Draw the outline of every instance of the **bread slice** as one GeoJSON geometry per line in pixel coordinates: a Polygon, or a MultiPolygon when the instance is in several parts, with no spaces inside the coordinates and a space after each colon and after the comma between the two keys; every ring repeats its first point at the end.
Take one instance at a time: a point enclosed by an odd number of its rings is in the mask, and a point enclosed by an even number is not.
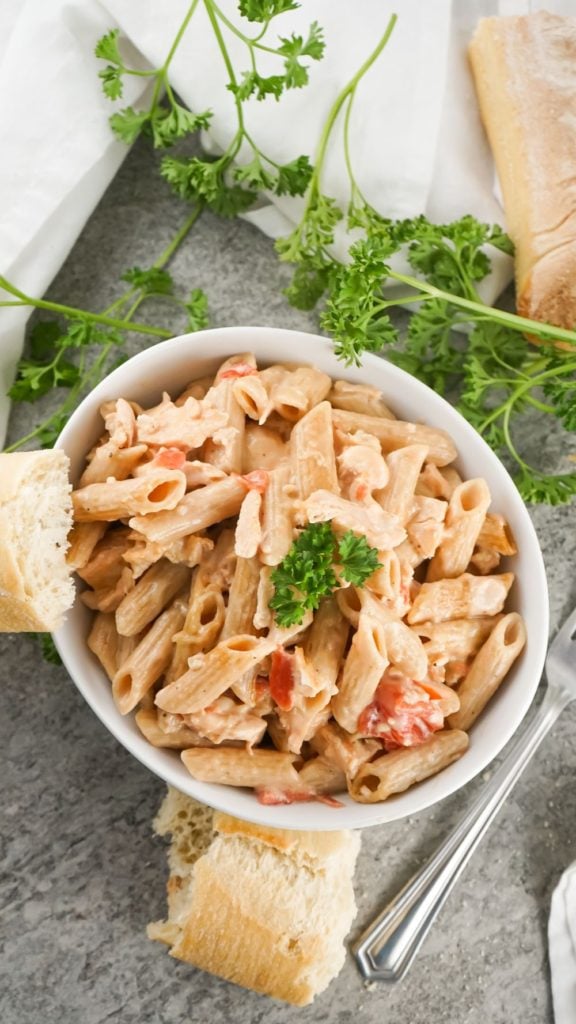
{"type": "Polygon", "coordinates": [[[30,452],[0,454],[0,632],[51,631],[59,625],[63,614],[74,602],[74,587],[65,557],[68,544],[67,537],[72,524],[71,487],[68,477],[69,459],[60,449],[30,452]]]}
{"type": "Polygon", "coordinates": [[[338,973],[345,959],[344,940],[355,914],[352,878],[360,843],[358,834],[346,831],[326,833],[296,832],[259,827],[207,809],[170,789],[155,822],[156,832],[173,836],[169,854],[168,921],[149,925],[148,936],[171,945],[170,955],[243,986],[303,1007],[312,1001],[338,973]]]}
{"type": "Polygon", "coordinates": [[[491,145],[502,190],[509,233],[516,246],[517,311],[524,316],[568,328],[576,326],[576,17],[561,17],[542,11],[522,17],[493,17],[480,20],[468,50],[481,113],[491,145]]]}

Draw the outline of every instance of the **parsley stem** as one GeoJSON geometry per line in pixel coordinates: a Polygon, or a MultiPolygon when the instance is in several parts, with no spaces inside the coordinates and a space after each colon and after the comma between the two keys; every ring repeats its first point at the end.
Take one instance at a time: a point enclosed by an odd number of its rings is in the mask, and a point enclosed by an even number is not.
{"type": "MultiPolygon", "coordinates": [[[[572,347],[576,347],[576,332],[548,324],[544,324],[500,309],[496,307],[490,307],[489,316],[490,321],[496,320],[517,331],[524,333],[536,334],[547,340],[555,339],[570,342],[572,347]]],[[[387,268],[388,276],[412,287],[432,297],[446,301],[453,305],[469,311],[475,315],[471,319],[475,320],[486,315],[487,306],[480,302],[476,302],[455,294],[446,292],[422,280],[387,268]]]]}
{"type": "Polygon", "coordinates": [[[254,68],[253,51],[254,48],[271,53],[277,54],[277,50],[260,43],[259,39],[263,37],[267,28],[267,24],[261,33],[256,38],[251,38],[245,35],[237,26],[232,23],[218,5],[213,0],[209,0],[211,7],[220,20],[235,36],[243,41],[249,48],[251,52],[252,63],[254,68]]]}
{"type": "Polygon", "coordinates": [[[168,263],[190,231],[203,211],[203,204],[197,204],[193,209],[190,215],[176,234],[170,243],[154,263],[153,268],[162,269],[168,263]]]}
{"type": "MultiPolygon", "coordinates": [[[[118,319],[103,314],[99,314],[54,302],[46,300],[32,298],[19,291],[9,281],[0,275],[0,287],[10,294],[18,295],[23,300],[21,304],[62,314],[72,319],[88,321],[122,329],[128,329],[136,333],[147,334],[164,339],[170,338],[171,334],[163,329],[139,323],[129,323],[124,319],[118,319]]],[[[0,300],[0,307],[5,304],[0,300]]]]}
{"type": "Polygon", "coordinates": [[[193,0],[183,20],[173,41],[169,51],[162,67],[162,72],[166,74],[178,47],[199,2],[199,0],[193,0]]]}
{"type": "Polygon", "coordinates": [[[382,37],[376,47],[349,82],[339,94],[330,109],[321,134],[316,156],[314,172],[311,179],[307,202],[301,223],[305,220],[308,212],[314,201],[319,190],[320,180],[329,140],[332,130],[344,103],[349,96],[353,95],[360,81],[377,59],[385,47],[391,35],[397,20],[397,14],[392,14],[382,37]]]}

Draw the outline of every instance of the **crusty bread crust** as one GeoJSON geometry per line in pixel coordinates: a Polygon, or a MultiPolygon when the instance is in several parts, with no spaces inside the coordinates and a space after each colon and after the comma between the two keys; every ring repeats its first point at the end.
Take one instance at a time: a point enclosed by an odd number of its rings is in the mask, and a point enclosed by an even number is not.
{"type": "Polygon", "coordinates": [[[542,11],[528,16],[481,19],[468,50],[483,122],[492,148],[502,190],[509,232],[516,246],[517,309],[522,315],[571,329],[576,323],[576,17],[561,17],[542,11]]]}
{"type": "Polygon", "coordinates": [[[41,631],[52,630],[59,625],[63,614],[72,604],[74,592],[66,562],[66,535],[72,524],[68,457],[60,450],[0,454],[0,632],[41,631]],[[53,523],[41,538],[41,528],[34,539],[26,534],[26,515],[35,517],[36,509],[27,506],[37,481],[39,506],[43,503],[48,512],[50,503],[53,507],[53,523]],[[42,573],[43,562],[50,562],[50,573],[42,573]],[[51,494],[46,493],[46,480],[51,483],[51,494]],[[43,577],[50,576],[47,589],[43,585],[43,577]],[[52,530],[59,539],[59,547],[54,540],[52,530]],[[29,549],[29,543],[35,545],[33,550],[29,549]]]}
{"type": "Polygon", "coordinates": [[[360,842],[358,834],[344,831],[325,834],[276,830],[246,823],[216,811],[212,817],[194,801],[170,789],[155,821],[156,830],[174,835],[169,855],[171,873],[168,883],[169,919],[148,926],[148,937],[169,944],[171,955],[240,985],[299,1006],[307,1005],[337,974],[346,956],[343,943],[355,913],[352,877],[360,842]]]}

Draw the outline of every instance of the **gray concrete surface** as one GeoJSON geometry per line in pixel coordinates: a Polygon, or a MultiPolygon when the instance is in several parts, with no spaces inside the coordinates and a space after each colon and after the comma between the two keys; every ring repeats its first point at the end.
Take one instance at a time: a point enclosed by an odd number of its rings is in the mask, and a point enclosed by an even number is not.
{"type": "MultiPolygon", "coordinates": [[[[25,636],[0,637],[0,744],[3,756],[0,1000],[1,1024],[229,1024],[291,1024],[296,1021],[372,1024],[544,1024],[552,1020],[546,930],[551,893],[563,870],[576,855],[576,712],[568,710],[525,774],[462,878],[406,980],[397,986],[365,988],[350,957],[337,981],[310,1008],[299,1010],[253,995],[168,958],[165,948],[147,941],[145,923],[163,916],[165,868],[164,844],[151,836],[151,820],[163,796],[163,784],[132,759],[101,726],[62,669],[43,664],[35,640],[25,636]]],[[[118,274],[130,264],[150,265],[182,221],[182,209],[156,177],[151,154],[134,150],[90,221],[50,293],[75,304],[104,307],[117,293],[118,274]]],[[[314,316],[292,311],[279,292],[286,273],[273,256],[271,243],[248,225],[204,217],[171,268],[181,285],[201,285],[209,291],[213,324],[252,323],[314,328],[314,316]]],[[[357,875],[358,931],[433,851],[482,784],[478,779],[462,792],[414,818],[365,832],[357,875]]],[[[532,512],[544,552],[549,576],[554,629],[576,601],[574,508],[538,508],[532,512]]],[[[557,438],[544,436],[538,419],[526,421],[529,441],[552,465],[561,453],[557,438]]],[[[25,406],[12,417],[11,437],[19,436],[39,411],[25,406]]]]}

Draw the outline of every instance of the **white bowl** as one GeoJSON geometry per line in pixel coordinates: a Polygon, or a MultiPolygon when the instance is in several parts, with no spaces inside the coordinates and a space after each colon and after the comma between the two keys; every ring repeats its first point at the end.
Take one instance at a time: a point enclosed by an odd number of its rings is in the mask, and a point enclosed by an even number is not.
{"type": "Polygon", "coordinates": [[[56,444],[70,455],[73,481],[79,477],[86,454],[102,432],[98,410],[103,401],[122,396],[150,406],[160,399],[162,389],[176,395],[190,380],[213,372],[224,358],[239,351],[253,351],[261,364],[288,361],[314,364],[332,376],[375,385],[401,419],[420,421],[449,431],[460,453],[456,465],[464,477],[485,477],[493,497],[493,509],[507,516],[517,541],[520,554],[505,565],[517,573],[509,607],[523,614],[529,640],[526,650],[472,730],[470,747],[462,758],[432,778],[383,803],[359,804],[343,796],[345,806],[338,810],[316,802],[263,807],[249,790],[195,781],[189,774],[176,752],[152,747],[138,731],[132,716],[122,717],[113,702],[110,684],[98,662],[85,645],[91,614],[78,599],[55,639],[61,658],[78,688],[105,726],[138,760],[166,782],[202,802],[245,819],[277,827],[324,830],[367,827],[414,814],[460,789],[492,761],[520,724],[534,696],[543,668],[548,636],[548,598],[544,564],[533,525],[522,500],[503,465],[472,427],[443,399],[413,377],[380,358],[366,354],[361,368],[347,368],[336,359],[329,339],[284,329],[257,327],[230,327],[189,334],[154,345],[124,363],[105,379],[79,404],[56,444]]]}

